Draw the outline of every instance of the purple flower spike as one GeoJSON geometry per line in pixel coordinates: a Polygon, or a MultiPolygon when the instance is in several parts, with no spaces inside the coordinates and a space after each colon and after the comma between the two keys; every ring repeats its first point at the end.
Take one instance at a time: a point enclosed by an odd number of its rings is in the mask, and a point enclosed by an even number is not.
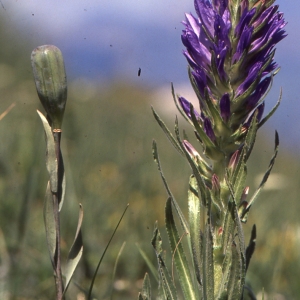
{"type": "MultiPolygon", "coordinates": [[[[186,19],[183,23],[185,27],[182,33],[182,41],[185,47],[184,54],[191,69],[192,82],[199,99],[202,115],[211,117],[211,110],[206,101],[211,101],[225,122],[231,121],[229,125],[233,133],[245,121],[255,107],[259,104],[267,91],[274,71],[279,67],[273,59],[276,44],[286,36],[284,28],[286,24],[282,13],[278,12],[278,5],[272,5],[273,0],[258,0],[254,1],[242,0],[238,2],[239,7],[238,12],[234,7],[233,1],[223,0],[194,0],[197,17],[186,13],[186,19]],[[224,95],[230,98],[230,104],[227,97],[223,99],[224,95]]],[[[213,140],[215,135],[220,136],[224,133],[217,120],[203,121],[203,129],[213,140]],[[215,126],[213,134],[211,126],[212,122],[215,126]]]]}

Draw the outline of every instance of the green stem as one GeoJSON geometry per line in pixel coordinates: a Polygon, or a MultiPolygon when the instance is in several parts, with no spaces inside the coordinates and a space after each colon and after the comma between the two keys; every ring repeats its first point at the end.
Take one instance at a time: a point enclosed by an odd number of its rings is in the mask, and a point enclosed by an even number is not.
{"type": "Polygon", "coordinates": [[[61,199],[62,191],[63,168],[62,163],[60,146],[61,136],[61,131],[54,131],[53,134],[55,143],[55,147],[58,169],[57,175],[58,179],[58,189],[56,193],[52,193],[54,206],[54,215],[56,231],[56,238],[57,238],[56,242],[55,265],[55,274],[56,296],[57,300],[63,300],[63,293],[64,287],[61,268],[61,258],[60,235],[60,219],[59,204],[61,199]]]}

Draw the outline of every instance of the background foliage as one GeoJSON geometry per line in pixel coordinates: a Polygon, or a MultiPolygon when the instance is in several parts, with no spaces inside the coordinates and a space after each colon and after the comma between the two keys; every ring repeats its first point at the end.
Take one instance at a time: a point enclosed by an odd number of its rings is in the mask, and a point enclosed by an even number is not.
{"type": "MultiPolygon", "coordinates": [[[[85,248],[83,258],[75,274],[74,281],[84,288],[88,288],[93,271],[127,203],[130,207],[100,268],[94,291],[97,299],[107,299],[111,297],[115,299],[135,299],[141,286],[141,280],[148,269],[135,246],[136,241],[155,263],[155,257],[150,243],[155,219],[163,227],[166,195],[152,157],[151,146],[153,137],[157,140],[162,164],[171,189],[185,212],[187,186],[190,171],[184,160],[180,158],[161,132],[152,115],[150,106],[154,105],[169,127],[173,127],[175,115],[171,96],[167,99],[153,99],[154,91],[148,87],[135,84],[120,78],[114,82],[104,83],[78,79],[69,81],[69,96],[64,120],[62,150],[66,166],[67,184],[67,193],[62,216],[62,246],[65,258],[75,233],[79,202],[83,204],[84,212],[83,235],[85,248]],[[126,245],[119,259],[115,279],[112,279],[115,262],[124,241],[126,245]],[[161,109],[161,102],[167,102],[170,107],[169,111],[161,109]]],[[[37,46],[7,36],[2,32],[0,54],[0,112],[4,111],[14,102],[15,106],[0,124],[0,299],[53,299],[54,285],[46,244],[42,213],[43,201],[47,179],[44,156],[45,146],[42,126],[35,110],[42,109],[36,94],[30,64],[30,51],[37,46]]],[[[247,278],[257,293],[263,289],[277,300],[280,293],[286,299],[298,299],[300,294],[298,279],[300,260],[298,249],[300,245],[299,202],[299,154],[286,152],[283,144],[272,174],[263,193],[252,209],[246,229],[246,240],[252,225],[255,221],[258,231],[257,248],[250,265],[247,278]]],[[[260,178],[267,167],[272,153],[274,133],[261,130],[250,163],[248,182],[251,193],[258,184],[260,178]]],[[[75,285],[71,285],[68,299],[79,299],[79,290],[75,285]]],[[[181,128],[189,128],[180,118],[181,128]]],[[[169,249],[166,237],[163,247],[169,249]]],[[[153,287],[158,285],[150,275],[153,287]]],[[[279,136],[288,133],[279,131],[279,136]]],[[[171,254],[167,260],[171,263],[171,254]]]]}

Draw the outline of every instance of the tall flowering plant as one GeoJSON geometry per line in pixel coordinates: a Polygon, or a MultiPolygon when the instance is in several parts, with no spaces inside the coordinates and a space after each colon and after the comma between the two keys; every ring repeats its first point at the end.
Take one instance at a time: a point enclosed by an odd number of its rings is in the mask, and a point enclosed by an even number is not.
{"type": "MultiPolygon", "coordinates": [[[[245,284],[246,271],[255,248],[256,229],[254,224],[248,246],[245,245],[242,223],[247,221],[249,211],[267,180],[277,155],[279,140],[276,132],[274,154],[258,188],[249,200],[249,188],[246,184],[247,162],[254,145],[257,131],[272,115],[279,106],[280,99],[271,111],[264,116],[264,100],[279,69],[274,59],[276,44],[286,36],[284,29],[286,23],[274,0],[194,0],[197,16],[187,13],[181,38],[185,49],[183,53],[189,64],[188,72],[190,81],[199,101],[199,108],[195,108],[186,98],[175,94],[172,86],[173,96],[178,109],[183,116],[191,125],[202,148],[202,153],[197,150],[198,146],[191,144],[186,137],[182,139],[176,120],[174,137],[154,110],[154,116],[178,152],[186,158],[192,170],[189,183],[188,200],[188,218],[185,217],[170,190],[163,175],[155,141],[153,145],[153,154],[168,194],[165,212],[167,231],[172,252],[172,261],[175,265],[184,299],[241,299],[247,291],[251,299],[255,299],[254,295],[245,284]],[[191,263],[187,258],[182,243],[185,234],[188,241],[191,263]],[[182,233],[176,227],[173,215],[174,209],[179,217],[182,233]]],[[[160,284],[160,299],[177,299],[177,294],[173,278],[167,269],[163,255],[161,236],[156,226],[152,242],[158,260],[160,284]]],[[[149,276],[145,276],[143,291],[139,294],[140,299],[151,299],[149,276]]]]}

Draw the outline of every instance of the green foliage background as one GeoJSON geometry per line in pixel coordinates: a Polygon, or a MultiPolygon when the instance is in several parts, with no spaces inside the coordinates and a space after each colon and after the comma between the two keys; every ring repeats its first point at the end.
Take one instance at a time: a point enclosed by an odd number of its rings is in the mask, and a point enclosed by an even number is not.
{"type": "MultiPolygon", "coordinates": [[[[153,137],[157,140],[164,171],[174,194],[185,212],[187,186],[190,171],[185,161],[178,155],[164,136],[153,118],[150,107],[153,104],[171,129],[175,118],[171,95],[166,99],[153,100],[154,91],[148,87],[122,80],[106,83],[94,82],[79,79],[69,82],[69,94],[63,128],[62,149],[66,167],[67,183],[67,194],[62,213],[62,246],[65,259],[75,234],[78,211],[78,203],[82,203],[84,210],[83,235],[84,241],[84,255],[73,280],[87,290],[98,261],[125,207],[129,203],[129,208],[100,268],[93,294],[99,299],[116,299],[136,299],[144,273],[149,270],[140,255],[135,243],[141,247],[155,263],[155,257],[150,243],[155,219],[163,227],[166,195],[152,157],[151,146],[153,137]],[[115,262],[123,242],[127,242],[117,265],[116,277],[112,279],[115,262]],[[162,110],[159,102],[168,102],[171,111],[162,110]]],[[[47,178],[45,163],[45,144],[42,126],[35,110],[42,109],[36,94],[30,64],[30,52],[36,45],[24,44],[2,33],[0,53],[0,113],[14,102],[15,106],[0,123],[0,299],[53,299],[54,283],[47,251],[42,212],[47,178]]],[[[300,244],[299,203],[299,155],[285,152],[285,146],[281,144],[279,156],[270,179],[258,202],[253,206],[248,223],[245,227],[247,240],[252,224],[256,223],[258,229],[257,248],[251,263],[247,279],[258,294],[264,288],[268,295],[280,294],[286,299],[299,299],[300,289],[298,278],[300,271],[299,248],[300,244]]],[[[262,176],[268,165],[273,149],[273,133],[261,130],[250,162],[248,182],[251,194],[259,184],[257,173],[262,176]]],[[[71,285],[68,299],[79,299],[80,289],[75,285],[71,285]]],[[[191,136],[189,125],[179,118],[181,127],[191,136]]],[[[165,237],[164,248],[168,250],[168,243],[165,237]]],[[[151,276],[153,288],[158,285],[151,276]]],[[[171,253],[168,260],[171,265],[171,253]]]]}

